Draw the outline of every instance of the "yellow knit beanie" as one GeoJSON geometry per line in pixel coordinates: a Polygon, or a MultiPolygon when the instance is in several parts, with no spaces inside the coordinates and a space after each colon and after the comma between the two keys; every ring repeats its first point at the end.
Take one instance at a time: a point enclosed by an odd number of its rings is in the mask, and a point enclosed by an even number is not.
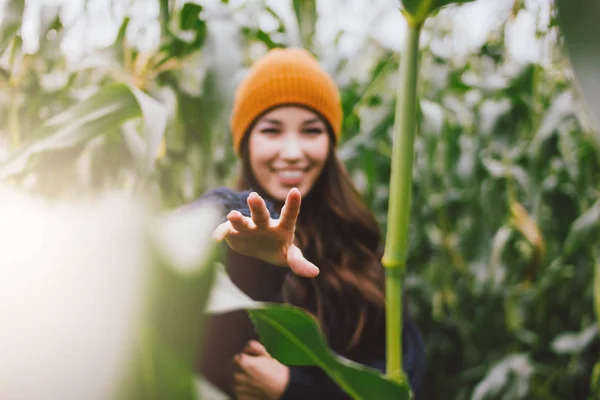
{"type": "Polygon", "coordinates": [[[341,133],[342,111],[339,91],[334,81],[320,66],[314,57],[306,50],[299,48],[277,48],[271,50],[253,65],[248,75],[236,90],[230,124],[233,136],[234,151],[239,155],[240,146],[245,134],[253,122],[265,112],[279,105],[294,104],[310,108],[322,116],[330,124],[337,142],[341,133]]]}

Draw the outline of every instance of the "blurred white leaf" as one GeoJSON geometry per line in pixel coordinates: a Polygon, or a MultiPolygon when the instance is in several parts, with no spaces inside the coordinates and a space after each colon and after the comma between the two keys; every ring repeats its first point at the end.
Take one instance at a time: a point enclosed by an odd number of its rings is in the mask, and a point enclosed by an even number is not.
{"type": "Polygon", "coordinates": [[[491,134],[500,118],[510,111],[512,105],[510,99],[505,98],[500,100],[490,99],[484,101],[479,108],[479,114],[481,121],[480,130],[486,134],[491,134]]]}
{"type": "Polygon", "coordinates": [[[424,119],[423,124],[421,130],[423,132],[430,132],[439,135],[442,129],[444,121],[444,111],[440,104],[422,98],[420,101],[420,105],[423,115],[424,119]]]}
{"type": "Polygon", "coordinates": [[[578,333],[565,333],[560,335],[553,340],[551,344],[551,347],[554,352],[558,354],[573,354],[580,353],[585,350],[598,335],[598,327],[594,324],[578,333]]]}
{"type": "Polygon", "coordinates": [[[484,166],[493,177],[497,178],[501,178],[506,176],[506,166],[502,162],[495,160],[490,157],[483,157],[482,162],[484,166]]]}
{"type": "Polygon", "coordinates": [[[489,274],[488,279],[496,285],[503,283],[497,281],[497,277],[496,275],[503,266],[502,260],[502,256],[505,248],[512,235],[513,231],[508,225],[504,225],[496,232],[492,240],[492,249],[490,257],[489,267],[488,274],[489,274]]]}
{"type": "Polygon", "coordinates": [[[131,85],[129,87],[131,91],[138,103],[144,123],[144,137],[146,145],[146,154],[147,158],[145,167],[149,170],[153,168],[156,156],[161,142],[164,136],[168,120],[168,111],[165,105],[162,104],[141,90],[131,85]]]}
{"type": "Polygon", "coordinates": [[[571,254],[576,250],[584,243],[589,240],[591,235],[593,235],[595,230],[600,226],[600,200],[598,200],[587,210],[574,221],[571,225],[566,239],[565,240],[565,254],[571,254]]]}
{"type": "Polygon", "coordinates": [[[113,398],[131,354],[134,339],[141,322],[146,290],[147,267],[150,261],[144,226],[145,207],[124,195],[113,193],[96,199],[74,203],[55,204],[32,198],[0,188],[0,242],[4,245],[0,257],[0,325],[6,328],[0,330],[0,389],[3,399],[18,400],[65,399],[109,400],[113,398]]]}
{"type": "Polygon", "coordinates": [[[573,96],[570,91],[564,91],[556,96],[553,101],[552,104],[545,114],[540,127],[531,143],[531,151],[535,153],[539,151],[541,146],[546,140],[552,136],[566,117],[572,114],[575,110],[573,96]]]}
{"type": "Polygon", "coordinates": [[[126,35],[126,40],[132,47],[140,52],[147,53],[153,53],[159,49],[161,37],[161,28],[160,23],[157,19],[149,20],[134,18],[131,21],[127,28],[126,35]]]}
{"type": "Polygon", "coordinates": [[[512,376],[515,380],[515,389],[510,391],[517,397],[510,397],[516,399],[520,399],[527,395],[528,387],[528,382],[534,370],[527,355],[520,354],[513,354],[508,356],[492,367],[484,379],[476,386],[471,398],[471,400],[482,400],[495,398],[501,391],[506,390],[512,376]]]}
{"type": "Polygon", "coordinates": [[[505,28],[506,34],[506,38],[507,50],[510,55],[521,63],[539,63],[542,57],[541,50],[541,40],[537,36],[536,13],[526,9],[519,12],[515,18],[508,21],[505,28]]]}
{"type": "Polygon", "coordinates": [[[182,208],[160,215],[155,223],[153,232],[156,246],[176,270],[186,273],[192,273],[205,266],[206,262],[211,254],[213,245],[212,234],[221,220],[221,212],[215,205],[207,203],[199,206],[182,208]]]}

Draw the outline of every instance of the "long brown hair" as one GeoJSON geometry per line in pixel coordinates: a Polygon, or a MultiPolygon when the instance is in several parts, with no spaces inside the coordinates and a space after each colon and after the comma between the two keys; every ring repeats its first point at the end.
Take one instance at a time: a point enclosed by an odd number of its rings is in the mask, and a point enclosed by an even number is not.
{"type": "MultiPolygon", "coordinates": [[[[384,301],[384,276],[380,253],[381,235],[379,226],[354,185],[347,171],[336,155],[332,144],[322,172],[309,194],[303,198],[296,229],[295,237],[306,258],[320,268],[320,274],[315,278],[309,279],[288,274],[283,284],[282,295],[285,302],[301,307],[314,314],[328,339],[335,338],[328,343],[334,350],[346,355],[354,351],[365,335],[367,324],[383,319],[384,301]],[[350,332],[346,327],[353,327],[350,332]]],[[[251,131],[251,126],[241,144],[242,169],[238,183],[239,190],[254,190],[267,199],[272,200],[259,184],[253,175],[249,160],[248,136],[251,131]]],[[[329,128],[332,143],[333,137],[329,128]]]]}

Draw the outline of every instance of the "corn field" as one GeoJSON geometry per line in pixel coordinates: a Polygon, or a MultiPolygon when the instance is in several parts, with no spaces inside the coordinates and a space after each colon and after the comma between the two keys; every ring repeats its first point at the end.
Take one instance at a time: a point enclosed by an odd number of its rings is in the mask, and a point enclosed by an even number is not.
{"type": "MultiPolygon", "coordinates": [[[[600,399],[600,242],[600,144],[567,55],[555,4],[549,0],[481,0],[442,9],[426,22],[421,41],[421,63],[408,266],[404,284],[409,307],[424,335],[427,358],[424,398],[460,400],[509,399],[579,400],[600,399]]],[[[233,92],[249,66],[268,49],[280,46],[302,46],[311,50],[340,85],[345,120],[338,152],[385,232],[389,194],[391,147],[398,65],[403,54],[403,21],[397,0],[308,1],[61,0],[0,0],[0,135],[0,175],[3,186],[17,188],[28,196],[61,202],[111,191],[123,194],[151,193],[157,209],[174,210],[191,202],[210,189],[232,184],[239,169],[227,127],[233,92]]],[[[190,371],[166,365],[172,380],[191,391],[190,371]]],[[[196,326],[187,333],[198,335],[202,327],[196,326]]],[[[208,292],[204,274],[197,278],[208,292]]],[[[149,356],[170,360],[164,353],[149,356]]]]}

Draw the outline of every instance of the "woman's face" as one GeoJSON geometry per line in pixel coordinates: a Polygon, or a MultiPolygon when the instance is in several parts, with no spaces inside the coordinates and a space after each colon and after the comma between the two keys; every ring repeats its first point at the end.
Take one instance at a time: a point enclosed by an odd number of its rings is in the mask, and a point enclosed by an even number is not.
{"type": "Polygon", "coordinates": [[[284,201],[290,189],[297,188],[304,197],[309,193],[319,176],[328,157],[330,146],[330,136],[323,120],[313,112],[296,106],[281,106],[261,116],[249,134],[249,160],[252,171],[259,185],[276,201],[284,201]]]}

